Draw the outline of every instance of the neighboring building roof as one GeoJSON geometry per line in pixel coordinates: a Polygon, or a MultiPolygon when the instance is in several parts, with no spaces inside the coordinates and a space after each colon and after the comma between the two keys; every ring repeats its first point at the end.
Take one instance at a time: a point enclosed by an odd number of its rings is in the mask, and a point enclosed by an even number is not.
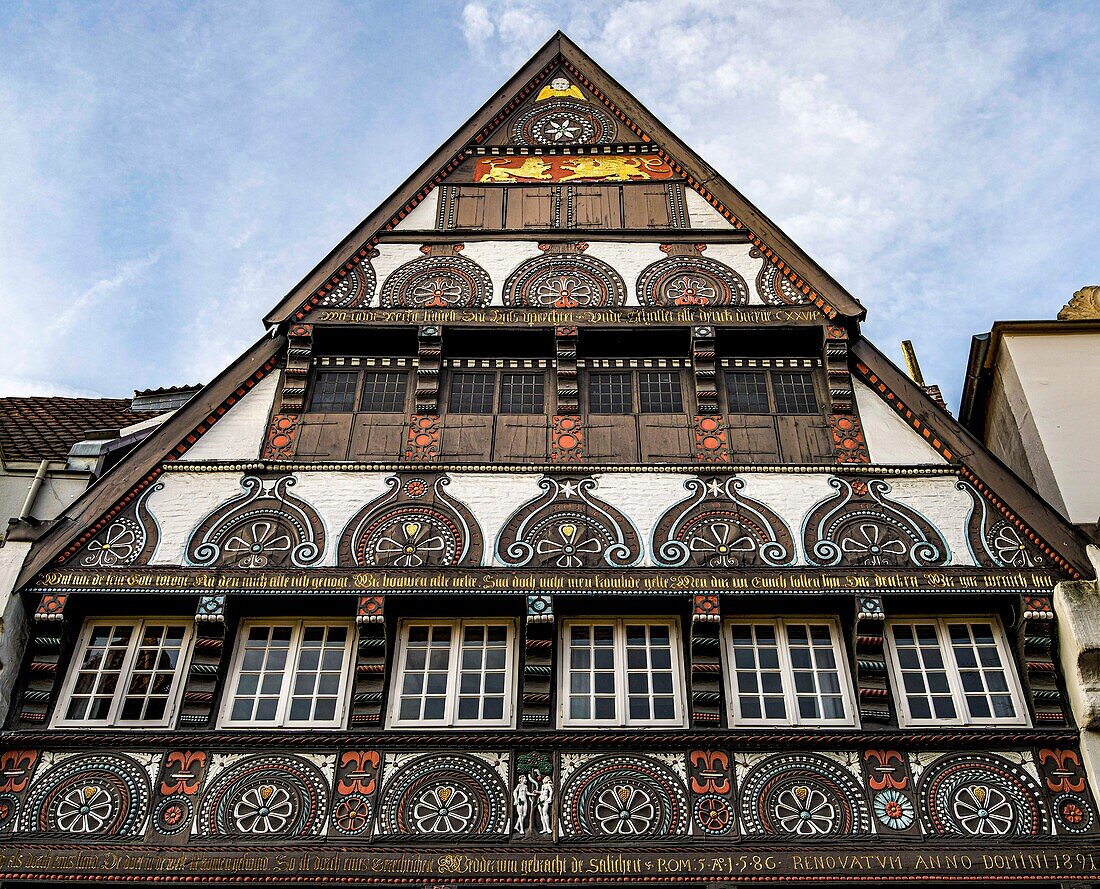
{"type": "Polygon", "coordinates": [[[148,411],[133,411],[131,398],[6,397],[0,399],[0,458],[6,461],[38,461],[46,459],[64,462],[74,444],[86,439],[90,430],[117,430],[141,421],[152,414],[148,411]]]}

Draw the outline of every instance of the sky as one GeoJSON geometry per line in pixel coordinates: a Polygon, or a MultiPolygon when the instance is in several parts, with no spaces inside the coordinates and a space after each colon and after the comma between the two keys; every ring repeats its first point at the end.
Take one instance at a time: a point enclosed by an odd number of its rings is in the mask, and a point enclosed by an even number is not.
{"type": "Polygon", "coordinates": [[[262,317],[560,27],[775,222],[868,309],[864,333],[898,362],[900,339],[913,339],[928,382],[940,384],[953,408],[958,402],[971,337],[1000,319],[1052,318],[1077,288],[1100,283],[1100,3],[878,3],[819,0],[458,0],[349,3],[327,0],[202,3],[0,2],[0,306],[8,332],[0,347],[0,395],[127,396],[134,389],[207,381],[263,334],[262,317]]]}

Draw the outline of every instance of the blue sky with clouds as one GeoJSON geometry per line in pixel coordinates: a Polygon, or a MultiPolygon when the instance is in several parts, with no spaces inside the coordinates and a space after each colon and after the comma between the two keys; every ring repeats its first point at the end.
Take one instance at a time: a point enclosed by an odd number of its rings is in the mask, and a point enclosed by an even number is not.
{"type": "Polygon", "coordinates": [[[869,308],[866,333],[894,357],[900,338],[914,339],[926,373],[957,404],[970,336],[999,319],[1050,317],[1082,285],[1100,283],[1100,87],[1100,8],[1094,3],[874,3],[819,0],[616,0],[405,2],[48,3],[0,0],[0,305],[6,320],[0,393],[124,395],[135,389],[207,380],[262,333],[261,316],[560,26],[785,230],[869,308]]]}

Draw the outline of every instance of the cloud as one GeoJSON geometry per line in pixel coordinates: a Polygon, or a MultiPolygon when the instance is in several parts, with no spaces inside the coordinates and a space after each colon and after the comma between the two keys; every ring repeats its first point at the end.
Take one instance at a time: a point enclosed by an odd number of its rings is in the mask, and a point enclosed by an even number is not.
{"type": "Polygon", "coordinates": [[[489,17],[488,11],[482,3],[467,3],[462,12],[462,29],[463,35],[467,42],[473,46],[479,46],[495,35],[495,28],[489,17]]]}

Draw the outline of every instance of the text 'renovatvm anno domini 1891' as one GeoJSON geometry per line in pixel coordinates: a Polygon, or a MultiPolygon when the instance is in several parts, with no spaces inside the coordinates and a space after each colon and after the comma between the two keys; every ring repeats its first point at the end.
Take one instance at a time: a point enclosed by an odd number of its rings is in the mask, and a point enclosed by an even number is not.
{"type": "Polygon", "coordinates": [[[859,333],[865,309],[781,231],[565,37],[557,35],[272,311],[267,334],[120,462],[33,545],[19,581],[31,628],[0,762],[0,876],[6,881],[414,886],[804,883],[1100,880],[1097,810],[1059,668],[1050,592],[1087,569],[1077,534],[859,333]]]}

